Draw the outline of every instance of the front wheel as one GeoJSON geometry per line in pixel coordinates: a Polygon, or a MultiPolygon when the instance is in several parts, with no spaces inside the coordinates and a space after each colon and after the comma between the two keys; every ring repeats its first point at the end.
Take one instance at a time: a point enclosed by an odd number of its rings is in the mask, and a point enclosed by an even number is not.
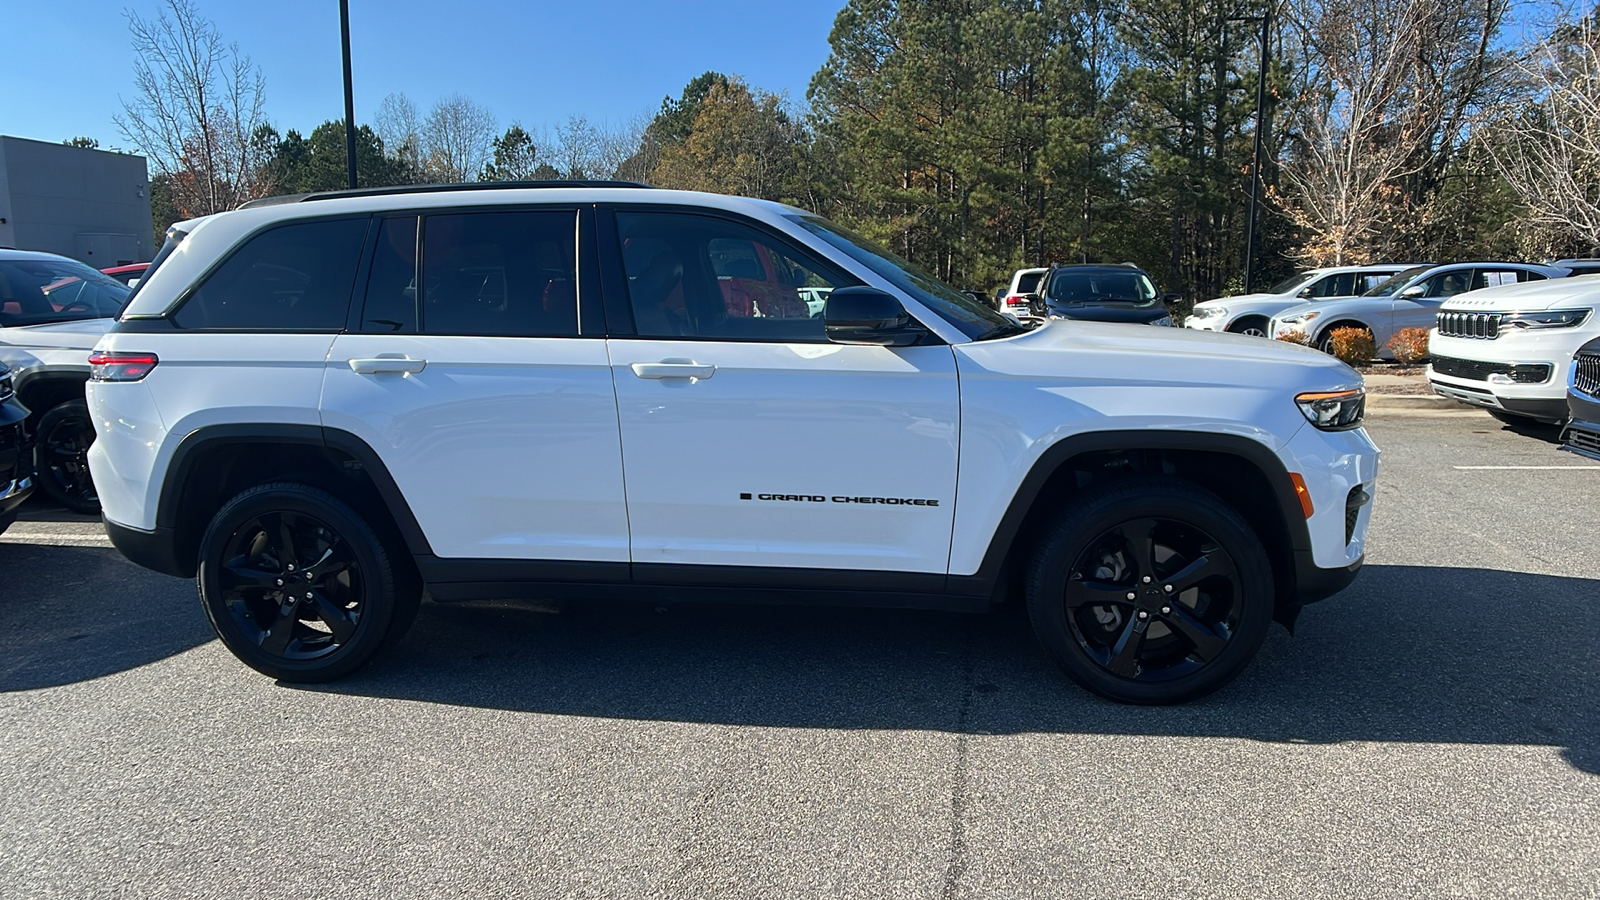
{"type": "Polygon", "coordinates": [[[1040,642],[1075,681],[1089,690],[1122,703],[1169,704],[1192,700],[1220,688],[1243,670],[1261,646],[1273,616],[1274,579],[1262,542],[1238,513],[1209,491],[1172,478],[1139,478],[1092,487],[1062,509],[1045,532],[1030,568],[1026,595],[1030,618],[1040,642]]]}
{"type": "Polygon", "coordinates": [[[403,636],[416,612],[420,595],[397,578],[385,546],[374,530],[346,503],[321,490],[292,482],[258,486],[236,496],[216,514],[202,539],[197,583],[205,611],[221,641],[246,665],[274,678],[291,682],[319,682],[337,679],[359,668],[403,636]]]}
{"type": "Polygon", "coordinates": [[[40,485],[44,492],[74,512],[93,515],[100,513],[100,506],[87,461],[87,453],[96,436],[85,400],[65,401],[49,409],[40,419],[34,445],[34,469],[40,485]]]}
{"type": "Polygon", "coordinates": [[[1249,336],[1264,338],[1268,337],[1269,320],[1261,317],[1244,317],[1229,327],[1228,331],[1249,336]]]}

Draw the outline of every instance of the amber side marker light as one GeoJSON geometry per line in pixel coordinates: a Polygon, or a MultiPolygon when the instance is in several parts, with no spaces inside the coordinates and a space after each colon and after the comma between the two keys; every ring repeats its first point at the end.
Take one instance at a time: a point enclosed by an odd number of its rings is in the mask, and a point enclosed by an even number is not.
{"type": "Polygon", "coordinates": [[[1294,487],[1305,518],[1309,520],[1313,515],[1314,509],[1310,494],[1302,476],[1298,473],[1290,473],[1290,477],[1294,487]]]}

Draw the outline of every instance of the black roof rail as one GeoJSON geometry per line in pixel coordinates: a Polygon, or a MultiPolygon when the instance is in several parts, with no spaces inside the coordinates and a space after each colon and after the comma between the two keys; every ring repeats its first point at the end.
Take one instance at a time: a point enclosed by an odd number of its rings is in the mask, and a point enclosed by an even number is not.
{"type": "Polygon", "coordinates": [[[617,180],[531,180],[526,181],[425,184],[373,187],[281,195],[248,201],[237,208],[244,209],[310,201],[375,196],[474,191],[556,188],[650,188],[650,185],[637,182],[617,180]]]}

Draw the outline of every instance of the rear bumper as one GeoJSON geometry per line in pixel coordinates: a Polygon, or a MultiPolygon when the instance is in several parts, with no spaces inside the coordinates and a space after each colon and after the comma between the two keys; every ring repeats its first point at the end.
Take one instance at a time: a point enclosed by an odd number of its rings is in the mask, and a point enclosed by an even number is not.
{"type": "Polygon", "coordinates": [[[160,573],[182,578],[194,577],[195,573],[193,567],[182,565],[176,557],[174,528],[157,526],[152,532],[121,525],[103,517],[104,527],[114,547],[128,559],[136,564],[160,573]]]}

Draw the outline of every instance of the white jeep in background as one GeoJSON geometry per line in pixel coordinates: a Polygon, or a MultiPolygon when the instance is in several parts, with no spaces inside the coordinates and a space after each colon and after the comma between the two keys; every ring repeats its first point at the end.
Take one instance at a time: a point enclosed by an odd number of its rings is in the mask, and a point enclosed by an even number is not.
{"type": "Polygon", "coordinates": [[[1437,393],[1482,408],[1504,421],[1558,423],[1568,419],[1567,391],[1574,353],[1586,342],[1600,335],[1600,274],[1508,285],[1469,292],[1447,300],[1439,309],[1435,328],[1430,333],[1428,379],[1437,393]]]}
{"type": "Polygon", "coordinates": [[[89,456],[111,539],[127,557],[154,570],[197,579],[204,607],[221,640],[248,665],[281,680],[320,681],[348,674],[405,634],[424,589],[436,600],[515,598],[759,601],[777,596],[826,603],[982,611],[1020,592],[1044,648],[1084,687],[1124,702],[1165,703],[1197,697],[1231,680],[1255,655],[1273,619],[1290,624],[1301,605],[1342,590],[1361,566],[1379,453],[1361,426],[1365,392],[1356,371],[1310,349],[1234,336],[1061,320],[1026,328],[841,227],[791,206],[737,197],[591,184],[567,187],[441,186],[307,195],[177,224],[116,327],[97,344],[88,396],[99,436],[89,456]],[[828,288],[820,318],[801,299],[801,288],[828,288]]]}

